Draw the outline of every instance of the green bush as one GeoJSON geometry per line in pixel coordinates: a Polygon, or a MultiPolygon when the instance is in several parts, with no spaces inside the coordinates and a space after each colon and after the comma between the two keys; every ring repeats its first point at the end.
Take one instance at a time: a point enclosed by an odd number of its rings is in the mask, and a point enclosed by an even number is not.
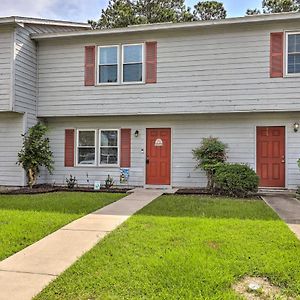
{"type": "Polygon", "coordinates": [[[17,164],[21,166],[25,170],[29,187],[31,188],[36,183],[38,176],[40,172],[40,167],[45,167],[49,172],[51,174],[53,170],[53,164],[54,164],[52,152],[50,148],[50,140],[46,137],[47,127],[41,123],[37,123],[37,124],[30,128],[26,134],[22,135],[23,139],[23,145],[21,150],[18,154],[18,159],[17,164]]]}
{"type": "Polygon", "coordinates": [[[216,169],[214,177],[215,182],[216,186],[216,191],[223,195],[231,196],[236,197],[248,197],[252,193],[256,193],[258,190],[259,178],[253,169],[248,166],[244,164],[239,164],[225,164],[221,165],[216,169]]]}
{"type": "Polygon", "coordinates": [[[205,171],[208,181],[207,188],[212,191],[214,187],[214,176],[215,170],[219,164],[223,164],[227,158],[226,150],[227,152],[227,145],[222,142],[217,138],[210,137],[208,138],[203,138],[200,146],[192,150],[193,156],[197,163],[196,168],[199,168],[205,171]]]}

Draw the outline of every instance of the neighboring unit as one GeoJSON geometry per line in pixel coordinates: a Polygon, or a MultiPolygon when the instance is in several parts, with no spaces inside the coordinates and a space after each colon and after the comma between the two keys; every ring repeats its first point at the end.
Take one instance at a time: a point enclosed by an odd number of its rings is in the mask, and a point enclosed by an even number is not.
{"type": "Polygon", "coordinates": [[[108,175],[112,176],[116,184],[135,186],[178,187],[194,187],[207,185],[205,175],[196,169],[191,150],[198,146],[203,137],[213,136],[228,144],[229,151],[228,155],[229,161],[249,164],[260,175],[260,186],[271,188],[296,188],[300,181],[300,172],[297,165],[300,152],[300,134],[297,130],[297,125],[300,121],[300,13],[286,13],[244,17],[222,20],[172,24],[153,24],[106,30],[88,30],[88,25],[55,21],[38,21],[33,25],[26,19],[14,20],[11,24],[0,25],[1,52],[0,57],[1,70],[0,79],[1,93],[0,112],[0,185],[24,185],[24,175],[15,164],[17,153],[21,145],[20,134],[24,132],[39,119],[48,125],[51,145],[55,161],[54,175],[44,174],[39,182],[63,184],[70,174],[75,175],[80,184],[91,184],[95,181],[104,182],[108,175]]]}

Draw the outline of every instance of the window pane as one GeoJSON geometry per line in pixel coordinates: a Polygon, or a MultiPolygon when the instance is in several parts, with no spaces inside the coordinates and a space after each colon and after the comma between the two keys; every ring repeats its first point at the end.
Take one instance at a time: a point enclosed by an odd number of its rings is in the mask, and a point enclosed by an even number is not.
{"type": "Polygon", "coordinates": [[[300,73],[300,54],[289,54],[288,57],[288,73],[292,74],[295,73],[300,73]]]}
{"type": "Polygon", "coordinates": [[[118,70],[118,69],[117,65],[111,65],[107,66],[99,66],[99,83],[106,83],[117,82],[118,74],[117,76],[118,70]]]}
{"type": "Polygon", "coordinates": [[[117,164],[118,162],[118,149],[116,148],[101,148],[100,151],[100,164],[117,164]]]}
{"type": "Polygon", "coordinates": [[[95,148],[79,148],[78,151],[78,164],[83,165],[94,165],[95,163],[95,148]]]}
{"type": "Polygon", "coordinates": [[[295,73],[295,70],[294,65],[288,65],[288,73],[290,74],[295,73]]]}
{"type": "Polygon", "coordinates": [[[134,64],[124,65],[123,68],[123,81],[126,82],[141,82],[142,80],[142,65],[141,63],[139,64],[134,64]]]}
{"type": "Polygon", "coordinates": [[[118,131],[117,131],[113,130],[115,131],[101,131],[101,146],[118,146],[118,131]]]}
{"type": "Polygon", "coordinates": [[[300,34],[297,34],[295,40],[296,38],[295,44],[296,42],[296,52],[300,52],[300,34]]]}
{"type": "Polygon", "coordinates": [[[79,145],[77,146],[95,146],[95,132],[93,131],[79,131],[79,145]]]}
{"type": "Polygon", "coordinates": [[[296,50],[296,35],[288,35],[288,51],[289,53],[297,51],[296,50]]]}
{"type": "Polygon", "coordinates": [[[129,63],[142,62],[142,45],[132,45],[128,46],[124,46],[124,63],[129,63]]]}
{"type": "Polygon", "coordinates": [[[99,60],[100,64],[104,65],[117,64],[117,58],[118,54],[117,51],[117,47],[103,47],[105,48],[100,48],[100,58],[99,60]]]}

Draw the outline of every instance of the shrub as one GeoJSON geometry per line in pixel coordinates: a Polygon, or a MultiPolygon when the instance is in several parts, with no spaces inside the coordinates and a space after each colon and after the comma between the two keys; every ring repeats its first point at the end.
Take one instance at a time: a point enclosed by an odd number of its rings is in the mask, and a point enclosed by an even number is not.
{"type": "Polygon", "coordinates": [[[259,182],[259,178],[253,169],[248,166],[244,164],[239,164],[224,164],[219,166],[216,170],[214,177],[217,191],[224,195],[236,197],[246,197],[253,193],[257,192],[259,182]]]}
{"type": "Polygon", "coordinates": [[[70,175],[70,177],[68,178],[66,178],[67,187],[70,189],[74,189],[75,185],[76,187],[77,181],[77,180],[75,176],[70,175]]]}
{"type": "Polygon", "coordinates": [[[208,138],[203,138],[203,139],[199,147],[192,150],[194,158],[197,162],[196,168],[200,168],[206,172],[208,182],[207,187],[209,190],[213,190],[214,184],[214,175],[216,168],[219,164],[223,164],[227,158],[226,149],[227,151],[227,145],[222,142],[217,138],[210,137],[208,138]]]}
{"type": "Polygon", "coordinates": [[[23,145],[21,150],[18,154],[18,160],[17,164],[21,165],[26,172],[28,184],[30,188],[35,184],[40,171],[40,167],[43,166],[49,171],[50,175],[53,170],[53,155],[50,149],[50,144],[49,139],[45,137],[47,131],[47,127],[40,123],[39,123],[29,129],[27,133],[23,135],[23,145]]]}
{"type": "Polygon", "coordinates": [[[105,186],[108,190],[109,189],[114,185],[114,179],[109,175],[108,175],[105,181],[105,186]]]}

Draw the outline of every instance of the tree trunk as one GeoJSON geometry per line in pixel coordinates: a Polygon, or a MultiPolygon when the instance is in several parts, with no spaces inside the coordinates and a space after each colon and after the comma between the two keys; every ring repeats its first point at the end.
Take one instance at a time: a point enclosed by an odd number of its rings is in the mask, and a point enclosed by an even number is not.
{"type": "Polygon", "coordinates": [[[214,186],[213,177],[213,173],[211,171],[207,171],[206,173],[208,182],[207,183],[207,187],[208,191],[213,191],[214,186]]]}
{"type": "Polygon", "coordinates": [[[28,171],[28,184],[30,188],[31,189],[36,182],[36,173],[34,169],[30,168],[28,171]]]}

